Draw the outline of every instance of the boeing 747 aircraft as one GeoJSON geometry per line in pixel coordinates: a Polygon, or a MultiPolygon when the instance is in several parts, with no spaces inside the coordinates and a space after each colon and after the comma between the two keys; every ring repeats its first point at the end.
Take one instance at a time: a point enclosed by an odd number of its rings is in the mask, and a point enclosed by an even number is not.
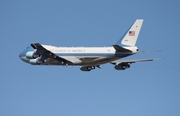
{"type": "Polygon", "coordinates": [[[43,45],[39,43],[33,43],[19,55],[20,59],[25,62],[34,65],[50,65],[71,66],[81,66],[80,69],[82,71],[89,71],[94,70],[96,67],[100,69],[102,64],[109,63],[113,64],[115,69],[118,70],[124,70],[128,68],[130,68],[130,64],[137,62],[151,61],[155,60],[151,58],[147,59],[127,60],[119,60],[122,58],[138,53],[138,49],[135,45],[141,28],[143,23],[143,19],[137,19],[134,23],[130,28],[117,43],[109,47],[58,47],[47,45],[43,45]]]}

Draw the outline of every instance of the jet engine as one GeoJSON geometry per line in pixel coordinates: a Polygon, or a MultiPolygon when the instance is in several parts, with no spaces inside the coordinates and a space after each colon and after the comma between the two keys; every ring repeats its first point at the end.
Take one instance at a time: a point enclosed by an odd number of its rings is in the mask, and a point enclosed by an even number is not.
{"type": "Polygon", "coordinates": [[[124,70],[128,68],[130,68],[130,63],[121,63],[116,65],[113,67],[117,70],[124,70]]]}
{"type": "Polygon", "coordinates": [[[35,65],[40,64],[38,65],[45,63],[45,60],[44,60],[40,58],[35,58],[37,59],[30,59],[29,62],[30,64],[35,65]]]}
{"type": "Polygon", "coordinates": [[[39,57],[40,55],[36,53],[36,49],[35,51],[30,51],[26,53],[26,58],[31,59],[33,59],[39,57]]]}
{"type": "Polygon", "coordinates": [[[81,67],[80,70],[83,71],[90,71],[95,69],[95,66],[87,66],[85,67],[81,67]]]}

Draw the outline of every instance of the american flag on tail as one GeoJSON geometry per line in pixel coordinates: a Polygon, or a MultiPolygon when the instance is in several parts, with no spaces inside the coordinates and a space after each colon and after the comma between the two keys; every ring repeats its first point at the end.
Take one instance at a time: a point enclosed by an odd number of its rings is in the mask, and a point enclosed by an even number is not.
{"type": "Polygon", "coordinates": [[[135,36],[135,31],[129,31],[129,36],[135,36]]]}

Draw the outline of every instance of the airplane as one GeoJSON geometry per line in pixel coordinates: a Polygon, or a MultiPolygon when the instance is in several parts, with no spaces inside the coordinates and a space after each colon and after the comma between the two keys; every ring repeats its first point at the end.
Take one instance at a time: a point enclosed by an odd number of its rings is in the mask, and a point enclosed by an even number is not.
{"type": "Polygon", "coordinates": [[[58,47],[49,45],[45,45],[38,43],[31,43],[30,46],[25,49],[19,56],[21,60],[27,63],[34,65],[43,65],[74,66],[80,66],[80,70],[83,71],[90,71],[95,69],[96,68],[101,68],[101,65],[108,63],[109,63],[113,64],[115,69],[118,70],[124,70],[128,68],[129,68],[132,63],[140,62],[151,61],[155,60],[155,58],[142,59],[132,60],[121,60],[121,57],[122,58],[133,55],[137,53],[138,53],[138,47],[136,46],[136,42],[141,29],[143,23],[143,19],[137,19],[127,32],[122,36],[120,40],[117,41],[117,43],[109,47],[58,47]]]}

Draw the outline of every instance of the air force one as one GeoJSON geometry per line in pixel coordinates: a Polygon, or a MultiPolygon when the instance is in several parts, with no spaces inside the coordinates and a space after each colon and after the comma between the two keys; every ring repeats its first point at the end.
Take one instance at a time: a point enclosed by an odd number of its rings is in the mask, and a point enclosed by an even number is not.
{"type": "Polygon", "coordinates": [[[130,28],[117,43],[109,47],[57,47],[49,45],[43,45],[39,43],[33,43],[19,55],[20,59],[25,62],[34,65],[50,65],[71,66],[81,66],[80,69],[82,71],[90,71],[95,69],[96,68],[101,68],[101,64],[109,63],[113,64],[115,69],[118,70],[124,70],[131,67],[130,66],[131,64],[137,62],[152,61],[156,59],[150,58],[146,59],[128,60],[119,60],[122,58],[138,53],[138,49],[135,45],[141,28],[143,23],[143,19],[137,19],[134,23],[130,28]]]}

